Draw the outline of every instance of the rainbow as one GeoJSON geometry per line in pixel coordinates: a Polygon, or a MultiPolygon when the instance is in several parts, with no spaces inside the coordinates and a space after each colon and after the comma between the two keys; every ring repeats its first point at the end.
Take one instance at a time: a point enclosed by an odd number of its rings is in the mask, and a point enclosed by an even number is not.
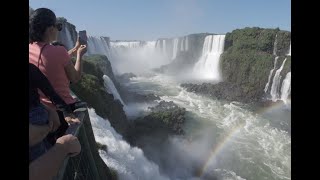
{"type": "MultiPolygon", "coordinates": [[[[198,177],[202,177],[202,176],[206,171],[209,165],[217,156],[233,137],[245,126],[245,123],[243,123],[231,129],[227,135],[222,138],[218,144],[214,146],[210,152],[209,157],[208,159],[200,169],[197,174],[198,177]]],[[[259,114],[261,115],[265,113],[279,108],[283,106],[284,104],[281,102],[277,102],[279,103],[275,103],[270,106],[263,108],[262,108],[255,112],[255,114],[259,114]]]]}
{"type": "Polygon", "coordinates": [[[205,173],[208,166],[216,157],[221,151],[228,143],[239,131],[240,133],[240,129],[244,127],[245,124],[243,123],[230,130],[228,134],[222,138],[218,144],[214,146],[210,152],[209,157],[208,159],[200,169],[200,170],[197,174],[198,177],[200,177],[205,173]]]}

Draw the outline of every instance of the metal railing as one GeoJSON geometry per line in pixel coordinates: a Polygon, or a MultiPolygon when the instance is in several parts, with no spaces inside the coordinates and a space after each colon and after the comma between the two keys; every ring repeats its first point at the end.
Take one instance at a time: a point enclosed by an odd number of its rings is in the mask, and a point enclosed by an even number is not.
{"type": "Polygon", "coordinates": [[[98,152],[88,112],[88,110],[81,112],[75,112],[76,116],[78,117],[81,122],[80,124],[70,125],[67,131],[68,134],[73,134],[78,138],[81,145],[81,153],[74,157],[67,157],[64,161],[57,175],[53,180],[107,180],[112,178],[110,171],[101,158],[98,152]]]}

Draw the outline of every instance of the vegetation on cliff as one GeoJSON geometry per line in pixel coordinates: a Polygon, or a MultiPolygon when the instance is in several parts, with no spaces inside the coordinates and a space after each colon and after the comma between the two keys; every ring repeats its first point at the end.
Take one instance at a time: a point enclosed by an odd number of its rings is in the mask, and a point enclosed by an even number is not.
{"type": "MultiPolygon", "coordinates": [[[[276,55],[279,56],[278,68],[288,52],[290,44],[291,33],[287,31],[282,31],[279,29],[267,29],[254,27],[252,28],[237,29],[227,34],[226,33],[224,53],[220,56],[220,67],[222,74],[223,82],[214,85],[206,84],[198,85],[186,84],[182,84],[182,86],[187,88],[187,90],[208,95],[220,99],[241,101],[245,103],[259,101],[264,94],[264,87],[268,81],[268,77],[271,69],[273,69],[275,57],[273,53],[275,44],[276,46],[276,55]]],[[[291,57],[288,57],[285,65],[281,73],[281,74],[285,74],[291,70],[291,57]]]]}
{"type": "MultiPolygon", "coordinates": [[[[81,99],[87,102],[89,107],[94,108],[97,114],[102,117],[108,119],[117,132],[121,134],[125,134],[127,127],[127,119],[124,111],[123,106],[119,100],[114,99],[113,95],[106,92],[104,86],[104,82],[102,78],[104,71],[112,69],[107,57],[103,56],[95,56],[90,56],[84,57],[83,62],[83,72],[81,80],[75,84],[71,84],[71,90],[81,99]]],[[[113,73],[111,77],[109,78],[113,77],[113,73]]]]}
{"type": "Polygon", "coordinates": [[[127,138],[130,143],[135,145],[139,141],[138,139],[147,137],[154,140],[159,139],[165,140],[170,135],[184,135],[183,127],[185,120],[185,115],[186,111],[185,108],[181,108],[179,107],[171,101],[169,102],[161,101],[157,106],[150,108],[151,112],[150,114],[144,117],[137,118],[136,120],[132,121],[127,138]]]}

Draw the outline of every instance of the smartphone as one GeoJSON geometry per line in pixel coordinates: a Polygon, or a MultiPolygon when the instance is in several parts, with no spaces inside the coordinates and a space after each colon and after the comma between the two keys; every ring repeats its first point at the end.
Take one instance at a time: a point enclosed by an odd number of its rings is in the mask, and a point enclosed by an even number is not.
{"type": "Polygon", "coordinates": [[[84,29],[83,31],[79,31],[79,41],[81,45],[87,45],[87,37],[86,32],[84,29]]]}

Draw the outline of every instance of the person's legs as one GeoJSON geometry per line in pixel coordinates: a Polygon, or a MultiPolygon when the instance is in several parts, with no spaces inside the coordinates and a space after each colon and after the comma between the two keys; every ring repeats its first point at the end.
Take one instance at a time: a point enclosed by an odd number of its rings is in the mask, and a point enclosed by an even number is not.
{"type": "MultiPolygon", "coordinates": [[[[29,110],[29,123],[35,125],[47,125],[48,123],[49,113],[45,107],[41,104],[40,105],[29,110]]],[[[29,148],[29,161],[32,161],[40,156],[46,152],[46,147],[42,139],[42,141],[29,148]]]]}
{"type": "Polygon", "coordinates": [[[69,126],[67,122],[65,121],[64,117],[63,112],[62,112],[58,110],[56,111],[57,113],[59,118],[60,124],[60,125],[56,131],[52,133],[49,133],[47,137],[47,142],[48,140],[49,144],[54,145],[56,141],[56,139],[64,135],[69,126]]]}

